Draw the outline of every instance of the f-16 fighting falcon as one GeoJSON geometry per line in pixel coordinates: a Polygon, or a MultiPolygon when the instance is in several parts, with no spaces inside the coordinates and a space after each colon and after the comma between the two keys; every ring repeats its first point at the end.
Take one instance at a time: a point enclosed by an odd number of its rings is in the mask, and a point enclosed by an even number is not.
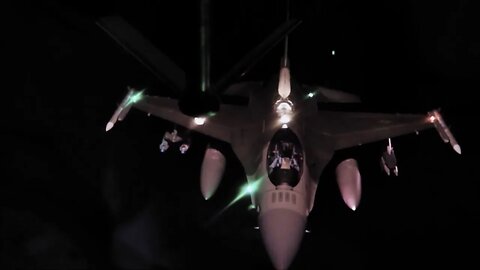
{"type": "MultiPolygon", "coordinates": [[[[289,19],[217,82],[211,86],[208,75],[208,26],[208,15],[202,18],[202,64],[203,68],[201,92],[185,91],[185,76],[182,70],[155,48],[123,19],[119,17],[105,17],[98,21],[98,25],[151,70],[178,89],[180,94],[174,97],[153,96],[131,88],[106,126],[108,132],[118,120],[122,120],[132,107],[186,128],[229,143],[242,165],[248,181],[251,201],[258,214],[258,224],[267,253],[276,269],[287,269],[298,251],[306,228],[307,219],[314,205],[318,179],[336,151],[436,127],[444,142],[449,142],[457,153],[461,153],[460,147],[437,109],[423,114],[396,114],[319,110],[317,104],[322,102],[337,103],[357,103],[361,100],[353,94],[321,87],[308,88],[291,78],[286,46],[285,53],[280,62],[280,69],[276,79],[265,84],[254,82],[231,83],[242,74],[270,48],[282,39],[288,40],[288,35],[300,22],[289,19]],[[248,96],[248,104],[244,106],[222,103],[218,97],[235,92],[248,96]]],[[[354,210],[358,207],[361,197],[361,181],[356,159],[346,159],[338,164],[336,170],[337,182],[344,201],[349,208],[354,210]]],[[[201,192],[206,200],[213,196],[219,185],[225,169],[226,159],[218,149],[208,147],[205,152],[200,179],[201,192]]],[[[176,141],[176,129],[165,135],[160,150],[167,151],[169,144],[176,141]]]]}

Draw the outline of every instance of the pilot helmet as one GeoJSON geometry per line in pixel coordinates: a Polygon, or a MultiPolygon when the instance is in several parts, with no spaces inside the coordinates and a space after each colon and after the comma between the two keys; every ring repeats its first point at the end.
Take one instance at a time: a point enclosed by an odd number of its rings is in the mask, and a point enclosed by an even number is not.
{"type": "Polygon", "coordinates": [[[281,158],[282,157],[290,157],[294,154],[293,153],[294,144],[290,142],[282,141],[281,140],[279,150],[281,158]]]}

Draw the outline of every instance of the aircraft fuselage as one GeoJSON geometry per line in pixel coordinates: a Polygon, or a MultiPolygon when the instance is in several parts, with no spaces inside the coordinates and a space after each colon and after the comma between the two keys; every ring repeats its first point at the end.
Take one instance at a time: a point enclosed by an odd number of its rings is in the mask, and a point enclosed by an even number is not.
{"type": "MultiPolygon", "coordinates": [[[[300,121],[301,114],[297,113],[288,125],[279,124],[277,115],[273,113],[264,122],[260,133],[245,132],[242,137],[232,141],[232,147],[243,165],[249,182],[260,181],[258,192],[252,195],[252,200],[258,211],[258,222],[264,244],[274,266],[278,269],[284,269],[288,267],[294,258],[300,246],[304,233],[308,215],[313,205],[314,196],[316,189],[316,184],[309,171],[303,138],[303,121],[300,121]]],[[[266,108],[261,105],[257,108],[266,108]]],[[[273,108],[273,102],[269,105],[273,108]]]]}

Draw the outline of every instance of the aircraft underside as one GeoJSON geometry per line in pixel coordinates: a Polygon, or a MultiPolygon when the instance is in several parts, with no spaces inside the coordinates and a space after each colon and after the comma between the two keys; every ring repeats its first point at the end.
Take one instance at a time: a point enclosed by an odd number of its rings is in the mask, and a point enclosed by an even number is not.
{"type": "Polygon", "coordinates": [[[273,264],[276,269],[286,269],[294,258],[302,241],[309,211],[310,199],[307,190],[307,182],[311,180],[306,165],[302,144],[296,134],[290,128],[280,128],[272,137],[268,145],[264,148],[262,161],[258,167],[254,178],[262,180],[256,199],[258,203],[257,208],[259,213],[258,222],[264,244],[273,264]]]}

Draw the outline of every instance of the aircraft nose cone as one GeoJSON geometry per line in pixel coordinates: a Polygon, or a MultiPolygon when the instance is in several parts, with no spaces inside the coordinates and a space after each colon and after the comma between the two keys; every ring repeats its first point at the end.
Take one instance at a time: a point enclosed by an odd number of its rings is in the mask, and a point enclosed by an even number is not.
{"type": "Polygon", "coordinates": [[[298,250],[303,237],[306,223],[306,217],[298,213],[288,209],[273,209],[264,213],[259,216],[259,222],[261,233],[265,247],[275,268],[279,270],[287,269],[293,260],[298,250]]]}

